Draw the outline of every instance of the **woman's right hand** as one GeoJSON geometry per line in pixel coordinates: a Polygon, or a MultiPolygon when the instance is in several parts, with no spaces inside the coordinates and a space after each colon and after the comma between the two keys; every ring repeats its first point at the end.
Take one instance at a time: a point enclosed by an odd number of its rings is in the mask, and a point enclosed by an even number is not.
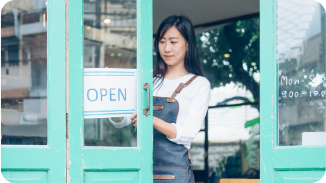
{"type": "Polygon", "coordinates": [[[133,111],[135,112],[131,115],[131,120],[133,121],[131,121],[133,124],[133,126],[137,127],[137,111],[133,111]]]}
{"type": "Polygon", "coordinates": [[[125,117],[111,117],[110,119],[114,122],[116,123],[120,123],[124,118],[125,117]]]}

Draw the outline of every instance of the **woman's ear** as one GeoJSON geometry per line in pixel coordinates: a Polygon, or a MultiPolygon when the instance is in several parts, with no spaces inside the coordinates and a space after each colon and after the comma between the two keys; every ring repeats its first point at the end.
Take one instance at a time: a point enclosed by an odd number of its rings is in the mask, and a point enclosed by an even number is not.
{"type": "Polygon", "coordinates": [[[186,51],[188,51],[188,43],[187,41],[186,47],[187,47],[186,51]]]}

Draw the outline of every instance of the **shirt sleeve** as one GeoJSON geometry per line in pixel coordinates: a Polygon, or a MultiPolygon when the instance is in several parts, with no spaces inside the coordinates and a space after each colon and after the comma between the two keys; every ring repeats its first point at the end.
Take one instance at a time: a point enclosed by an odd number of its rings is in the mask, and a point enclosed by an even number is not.
{"type": "Polygon", "coordinates": [[[176,126],[177,133],[176,138],[172,139],[167,137],[169,140],[178,144],[190,144],[194,139],[198,133],[206,115],[209,103],[210,97],[210,84],[208,80],[205,80],[207,81],[200,85],[198,89],[194,95],[194,97],[189,107],[189,109],[187,115],[184,119],[186,122],[174,124],[175,123],[171,123],[176,126]]]}
{"type": "Polygon", "coordinates": [[[124,117],[121,122],[115,122],[110,118],[108,118],[109,120],[115,128],[121,128],[130,124],[131,124],[131,118],[129,117],[124,117]]]}

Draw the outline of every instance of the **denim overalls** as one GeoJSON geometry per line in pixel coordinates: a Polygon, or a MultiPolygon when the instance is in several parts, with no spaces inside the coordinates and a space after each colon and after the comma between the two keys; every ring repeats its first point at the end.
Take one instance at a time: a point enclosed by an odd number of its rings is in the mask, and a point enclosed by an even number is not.
{"type": "MultiPolygon", "coordinates": [[[[192,169],[191,159],[191,155],[189,150],[183,145],[177,144],[167,139],[166,135],[165,135],[154,128],[153,135],[153,173],[154,183],[193,183],[195,182],[192,169]]],[[[166,122],[171,123],[176,123],[179,107],[178,101],[175,98],[178,93],[182,90],[182,88],[190,84],[198,75],[195,75],[187,82],[185,84],[181,83],[180,84],[170,98],[166,97],[154,97],[153,104],[153,115],[158,118],[166,122]]]]}

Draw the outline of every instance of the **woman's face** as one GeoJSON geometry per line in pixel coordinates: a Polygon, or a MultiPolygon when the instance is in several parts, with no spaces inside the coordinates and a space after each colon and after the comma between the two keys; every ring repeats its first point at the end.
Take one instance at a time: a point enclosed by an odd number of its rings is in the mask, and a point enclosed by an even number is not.
{"type": "Polygon", "coordinates": [[[173,26],[174,27],[169,28],[163,36],[159,43],[159,49],[160,55],[164,61],[168,66],[176,66],[181,64],[184,65],[184,61],[186,53],[188,49],[188,44],[177,28],[173,26]]]}

